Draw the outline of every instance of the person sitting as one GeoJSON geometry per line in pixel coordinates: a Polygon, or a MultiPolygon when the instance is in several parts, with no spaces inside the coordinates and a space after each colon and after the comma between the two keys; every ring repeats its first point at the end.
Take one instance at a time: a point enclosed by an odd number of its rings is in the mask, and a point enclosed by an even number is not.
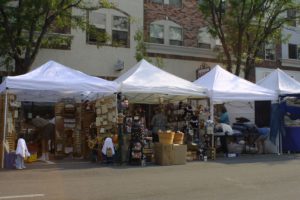
{"type": "Polygon", "coordinates": [[[269,136],[270,130],[270,128],[257,128],[257,130],[259,134],[258,138],[255,141],[256,146],[258,149],[258,153],[260,154],[264,154],[265,152],[265,142],[269,136]]]}
{"type": "Polygon", "coordinates": [[[113,159],[113,157],[115,154],[114,145],[111,137],[107,137],[104,141],[103,148],[102,146],[102,151],[103,161],[107,163],[112,163],[113,159]]]}

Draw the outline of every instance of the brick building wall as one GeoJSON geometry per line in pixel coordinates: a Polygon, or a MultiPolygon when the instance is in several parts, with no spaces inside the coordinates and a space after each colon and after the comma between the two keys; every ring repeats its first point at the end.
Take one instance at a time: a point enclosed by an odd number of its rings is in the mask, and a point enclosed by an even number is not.
{"type": "Polygon", "coordinates": [[[150,0],[144,0],[144,30],[145,38],[148,38],[150,25],[153,22],[159,20],[169,20],[174,22],[182,26],[183,30],[183,46],[190,47],[197,47],[198,41],[197,35],[198,37],[199,28],[206,26],[204,20],[198,9],[197,0],[182,0],[182,7],[179,8],[174,6],[163,4],[155,3],[150,0]]]}

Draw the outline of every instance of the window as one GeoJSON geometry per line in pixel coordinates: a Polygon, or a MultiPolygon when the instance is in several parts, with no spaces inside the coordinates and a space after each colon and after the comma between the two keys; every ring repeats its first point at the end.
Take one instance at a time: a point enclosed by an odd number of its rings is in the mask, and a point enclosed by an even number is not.
{"type": "Polygon", "coordinates": [[[71,11],[70,9],[66,11],[66,15],[62,17],[58,22],[58,20],[54,20],[53,24],[50,26],[47,33],[42,40],[41,44],[41,48],[56,49],[60,49],[67,50],[71,48],[71,42],[73,37],[71,34],[71,11]]]}
{"type": "Polygon", "coordinates": [[[128,44],[128,21],[127,17],[115,16],[113,16],[113,25],[112,36],[113,44],[117,44],[125,46],[129,45],[128,44]]]}
{"type": "Polygon", "coordinates": [[[173,45],[182,46],[182,28],[174,27],[170,27],[169,32],[170,36],[169,34],[170,42],[169,40],[170,45],[173,45]]]}
{"type": "Polygon", "coordinates": [[[212,39],[208,32],[207,28],[206,27],[202,27],[204,28],[199,29],[198,38],[198,47],[201,48],[210,49],[211,47],[212,39]]]}
{"type": "Polygon", "coordinates": [[[162,25],[155,24],[151,24],[150,27],[150,42],[155,43],[163,44],[164,42],[164,26],[162,25]]]}
{"type": "Polygon", "coordinates": [[[182,7],[182,0],[152,0],[153,3],[157,3],[169,5],[177,7],[182,7]]]}
{"type": "Polygon", "coordinates": [[[112,9],[99,9],[101,10],[92,11],[88,13],[89,25],[89,31],[87,34],[87,43],[94,44],[99,43],[116,46],[123,46],[128,47],[130,43],[129,44],[130,38],[129,31],[130,27],[129,20],[129,16],[126,14],[120,11],[112,9]]]}
{"type": "Polygon", "coordinates": [[[268,60],[275,60],[275,45],[271,43],[266,43],[265,46],[265,59],[268,60]]]}
{"type": "Polygon", "coordinates": [[[297,45],[293,44],[289,44],[288,47],[289,52],[288,52],[290,60],[291,59],[297,59],[297,45]]]}
{"type": "Polygon", "coordinates": [[[106,15],[104,14],[99,13],[95,12],[92,12],[89,16],[90,28],[88,37],[88,41],[94,43],[95,43],[98,41],[100,43],[105,43],[106,41],[105,37],[106,31],[106,15]]]}
{"type": "Polygon", "coordinates": [[[163,3],[165,1],[163,0],[152,0],[152,2],[157,3],[163,3]]]}
{"type": "Polygon", "coordinates": [[[150,29],[149,36],[150,40],[148,40],[152,43],[156,43],[160,44],[171,45],[182,46],[183,44],[183,30],[181,26],[169,20],[159,20],[150,24],[150,29]]]}
{"type": "Polygon", "coordinates": [[[296,15],[297,13],[296,9],[289,9],[287,12],[287,18],[290,26],[296,27],[297,23],[296,22],[296,15]]]}
{"type": "Polygon", "coordinates": [[[182,0],[169,0],[169,5],[175,6],[178,7],[182,7],[182,0]]]}

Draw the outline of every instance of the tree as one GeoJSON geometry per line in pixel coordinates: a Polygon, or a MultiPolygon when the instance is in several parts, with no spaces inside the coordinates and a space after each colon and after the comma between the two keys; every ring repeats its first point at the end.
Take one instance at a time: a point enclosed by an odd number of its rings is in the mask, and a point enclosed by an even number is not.
{"type": "Polygon", "coordinates": [[[281,31],[284,25],[294,19],[285,17],[288,10],[300,8],[293,0],[205,0],[201,2],[199,7],[204,17],[208,22],[207,24],[210,34],[215,37],[220,39],[223,49],[222,53],[227,66],[226,67],[228,71],[232,72],[235,66],[234,74],[240,75],[241,70],[244,69],[244,75],[246,79],[250,78],[251,71],[254,71],[255,65],[258,61],[259,54],[263,45],[267,42],[278,43],[282,40],[281,31]]]}
{"type": "Polygon", "coordinates": [[[70,12],[74,8],[89,10],[98,9],[102,7],[112,7],[108,0],[101,0],[98,2],[93,3],[83,0],[3,0],[0,3],[0,40],[1,44],[0,49],[0,57],[7,62],[13,60],[15,65],[13,74],[17,75],[26,73],[34,61],[38,53],[41,46],[55,46],[71,39],[68,37],[58,37],[46,35],[56,29],[75,28],[80,28],[86,30],[90,29],[87,25],[87,20],[85,16],[75,16],[70,12]]]}

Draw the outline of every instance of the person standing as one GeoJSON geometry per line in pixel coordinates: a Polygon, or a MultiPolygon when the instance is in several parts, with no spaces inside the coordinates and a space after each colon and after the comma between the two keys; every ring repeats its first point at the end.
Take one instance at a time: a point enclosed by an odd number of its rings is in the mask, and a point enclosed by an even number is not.
{"type": "Polygon", "coordinates": [[[221,109],[221,114],[219,118],[219,123],[229,124],[227,125],[231,124],[229,122],[229,118],[227,110],[225,106],[223,105],[221,109]]]}
{"type": "Polygon", "coordinates": [[[24,169],[26,168],[24,164],[24,161],[25,157],[29,157],[30,155],[30,154],[27,147],[26,142],[24,139],[24,137],[22,133],[19,137],[16,150],[16,169],[24,169]]]}
{"type": "Polygon", "coordinates": [[[152,132],[153,142],[159,142],[158,132],[161,131],[165,131],[166,129],[167,123],[167,119],[165,115],[163,114],[162,109],[157,109],[156,113],[153,117],[151,121],[152,128],[152,132]]]}

